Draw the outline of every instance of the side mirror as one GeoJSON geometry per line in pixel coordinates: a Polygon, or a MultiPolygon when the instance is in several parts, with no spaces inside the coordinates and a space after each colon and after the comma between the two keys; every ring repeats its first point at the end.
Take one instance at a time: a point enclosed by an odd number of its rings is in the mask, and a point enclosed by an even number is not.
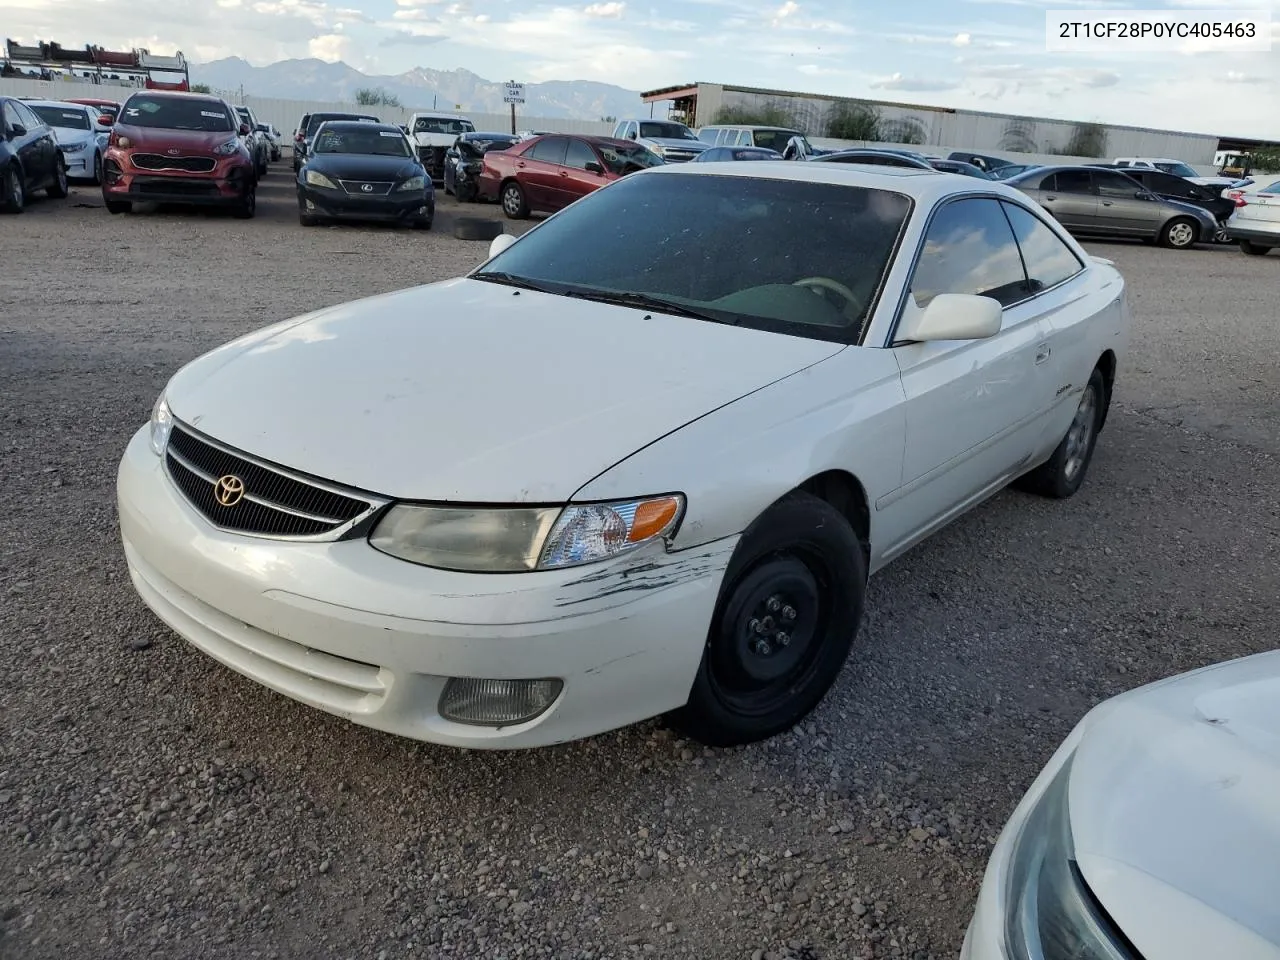
{"type": "Polygon", "coordinates": [[[952,341],[985,339],[999,333],[1002,322],[1002,308],[999,302],[989,297],[961,294],[938,294],[925,307],[911,312],[904,317],[897,334],[898,339],[913,341],[952,341]]]}
{"type": "Polygon", "coordinates": [[[239,134],[242,136],[248,136],[251,132],[250,126],[246,123],[242,123],[239,128],[239,134]]]}
{"type": "Polygon", "coordinates": [[[604,168],[602,164],[595,160],[589,161],[585,164],[585,171],[601,175],[604,173],[604,168]]]}
{"type": "Polygon", "coordinates": [[[12,136],[17,137],[25,136],[27,133],[27,129],[22,124],[13,124],[10,128],[10,132],[12,136]]]}
{"type": "Polygon", "coordinates": [[[100,115],[97,119],[97,123],[102,126],[112,126],[114,123],[114,118],[109,115],[100,115]]]}
{"type": "Polygon", "coordinates": [[[628,133],[627,136],[628,139],[634,140],[638,139],[638,135],[636,131],[633,130],[628,133]]]}
{"type": "Polygon", "coordinates": [[[493,258],[504,251],[512,245],[517,239],[514,235],[503,233],[494,238],[491,242],[488,253],[489,258],[493,258]]]}

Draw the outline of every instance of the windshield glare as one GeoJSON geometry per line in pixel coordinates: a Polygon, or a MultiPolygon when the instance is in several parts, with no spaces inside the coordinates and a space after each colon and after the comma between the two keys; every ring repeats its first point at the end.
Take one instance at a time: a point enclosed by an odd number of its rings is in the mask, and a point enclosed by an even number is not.
{"type": "Polygon", "coordinates": [[[449,118],[424,118],[417,119],[413,128],[414,133],[422,133],[456,135],[469,132],[474,132],[475,128],[469,121],[449,118]]]}
{"type": "Polygon", "coordinates": [[[603,143],[597,143],[597,148],[608,171],[619,176],[652,166],[659,166],[665,164],[662,159],[641,145],[636,144],[619,145],[603,143]]]}
{"type": "Polygon", "coordinates": [[[375,128],[368,129],[352,126],[325,128],[318,134],[313,153],[319,154],[347,154],[370,155],[408,158],[413,156],[403,132],[375,128]]]}
{"type": "Polygon", "coordinates": [[[317,114],[310,117],[308,121],[305,136],[309,137],[313,136],[323,123],[331,121],[348,121],[379,122],[375,117],[360,115],[351,115],[317,114]]]}
{"type": "Polygon", "coordinates": [[[639,134],[640,138],[655,139],[683,139],[696,140],[697,138],[689,129],[680,124],[673,122],[640,122],[639,134]]]}
{"type": "Polygon", "coordinates": [[[655,174],[620,180],[566,208],[484,266],[484,271],[502,272],[562,291],[597,299],[620,293],[645,295],[692,309],[731,324],[830,341],[853,342],[874,305],[884,275],[913,204],[901,193],[850,186],[721,175],[655,174]]]}
{"type": "Polygon", "coordinates": [[[28,104],[31,110],[39,116],[48,126],[84,130],[91,129],[87,113],[83,110],[65,107],[41,106],[28,104]]]}
{"type": "Polygon", "coordinates": [[[216,100],[195,99],[149,95],[135,95],[128,100],[123,108],[120,123],[143,127],[210,132],[234,131],[238,126],[224,104],[216,100]]]}

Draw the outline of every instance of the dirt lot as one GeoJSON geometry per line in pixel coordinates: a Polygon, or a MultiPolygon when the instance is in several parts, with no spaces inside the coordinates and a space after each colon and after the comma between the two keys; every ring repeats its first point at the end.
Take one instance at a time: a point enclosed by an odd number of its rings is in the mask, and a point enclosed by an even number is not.
{"type": "Polygon", "coordinates": [[[710,752],[675,739],[656,722],[557,749],[516,754],[463,753],[370,733],[287,700],[227,671],[161,626],[132,592],[121,556],[113,504],[116,460],[172,371],[192,357],[242,332],[313,308],[454,275],[483,259],[487,245],[453,240],[454,201],[442,196],[434,232],[354,227],[300,228],[286,163],[265,180],[255,221],[182,213],[109,217],[92,187],[0,221],[0,507],[7,518],[0,581],[0,957],[11,958],[486,957],[954,957],[995,832],[1061,737],[1097,700],[1178,671],[1276,646],[1280,528],[1280,349],[1276,321],[1280,255],[1250,259],[1229,248],[1178,253],[1131,244],[1093,244],[1127,273],[1138,315],[1132,351],[1088,481],[1075,500],[1054,504],[1008,491],[904,558],[873,581],[861,643],[828,701],[797,734],[747,749],[710,752]]]}

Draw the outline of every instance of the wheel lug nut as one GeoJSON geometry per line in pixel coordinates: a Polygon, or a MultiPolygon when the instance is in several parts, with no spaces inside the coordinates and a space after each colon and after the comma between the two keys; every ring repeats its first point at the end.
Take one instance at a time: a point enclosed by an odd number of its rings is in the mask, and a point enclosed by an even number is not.
{"type": "Polygon", "coordinates": [[[797,614],[795,609],[788,605],[783,607],[782,612],[782,617],[786,620],[794,620],[797,614]]]}
{"type": "Polygon", "coordinates": [[[756,633],[760,632],[761,627],[761,623],[759,619],[753,618],[748,625],[749,630],[756,633]]]}
{"type": "Polygon", "coordinates": [[[782,605],[777,597],[771,597],[767,602],[767,609],[771,612],[778,612],[782,605]]]}
{"type": "Polygon", "coordinates": [[[772,646],[766,641],[761,640],[756,651],[763,656],[769,656],[772,652],[772,646]]]}
{"type": "Polygon", "coordinates": [[[774,638],[777,644],[782,647],[788,646],[791,638],[786,632],[778,632],[774,638]]]}

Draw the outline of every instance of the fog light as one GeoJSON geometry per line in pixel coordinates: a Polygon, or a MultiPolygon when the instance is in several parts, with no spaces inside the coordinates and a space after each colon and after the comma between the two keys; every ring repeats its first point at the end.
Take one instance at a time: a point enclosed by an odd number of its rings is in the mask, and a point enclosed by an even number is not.
{"type": "Polygon", "coordinates": [[[451,678],[446,685],[439,702],[439,713],[443,718],[460,723],[483,726],[506,726],[530,721],[545,712],[554,702],[563,688],[563,682],[559,679],[509,680],[466,678],[451,678]]]}

